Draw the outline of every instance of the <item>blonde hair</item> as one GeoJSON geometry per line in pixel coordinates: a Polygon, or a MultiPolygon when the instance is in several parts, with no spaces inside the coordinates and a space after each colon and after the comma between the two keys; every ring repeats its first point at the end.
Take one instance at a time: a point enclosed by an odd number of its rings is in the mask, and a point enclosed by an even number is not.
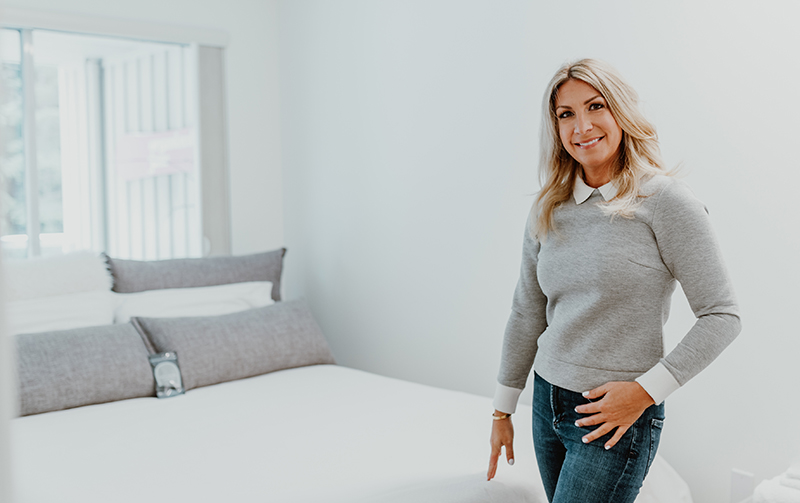
{"type": "Polygon", "coordinates": [[[559,87],[568,80],[577,79],[589,84],[601,94],[606,101],[610,111],[622,131],[622,138],[618,161],[610,177],[617,189],[617,195],[610,201],[601,206],[607,214],[631,218],[644,196],[639,194],[642,183],[654,174],[669,174],[664,167],[656,132],[653,125],[645,119],[638,106],[638,96],[634,89],[626,83],[613,67],[601,61],[592,59],[582,59],[573,63],[567,63],[558,70],[549,83],[544,95],[541,131],[539,173],[542,187],[531,210],[531,235],[541,240],[554,228],[553,215],[554,209],[571,197],[576,178],[582,169],[580,165],[565,149],[560,139],[556,111],[556,98],[559,87]]]}

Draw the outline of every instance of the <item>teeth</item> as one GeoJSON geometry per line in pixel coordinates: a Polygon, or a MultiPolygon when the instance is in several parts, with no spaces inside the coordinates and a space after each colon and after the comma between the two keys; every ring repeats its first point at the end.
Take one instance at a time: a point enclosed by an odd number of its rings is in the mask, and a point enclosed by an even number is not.
{"type": "Polygon", "coordinates": [[[578,143],[579,146],[586,146],[591,145],[598,142],[601,138],[599,137],[591,141],[584,143],[578,143]]]}

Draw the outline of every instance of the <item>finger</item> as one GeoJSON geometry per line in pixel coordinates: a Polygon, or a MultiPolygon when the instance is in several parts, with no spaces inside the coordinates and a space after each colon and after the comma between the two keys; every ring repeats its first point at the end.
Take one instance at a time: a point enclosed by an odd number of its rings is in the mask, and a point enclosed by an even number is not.
{"type": "Polygon", "coordinates": [[[598,413],[578,419],[574,424],[579,427],[585,427],[597,425],[605,423],[607,420],[606,414],[601,413],[598,413]]]}
{"type": "Polygon", "coordinates": [[[505,450],[507,459],[507,463],[512,466],[514,465],[514,457],[513,446],[509,445],[505,445],[505,450]]]}
{"type": "Polygon", "coordinates": [[[490,480],[495,477],[496,472],[497,468],[497,459],[495,458],[496,459],[491,459],[487,473],[487,481],[490,480]]]}
{"type": "Polygon", "coordinates": [[[497,467],[498,459],[500,454],[500,450],[499,446],[492,445],[492,451],[490,455],[489,467],[487,473],[487,480],[491,480],[495,476],[497,467]]]}
{"type": "Polygon", "coordinates": [[[605,435],[611,431],[615,427],[608,424],[610,423],[605,423],[581,438],[584,443],[589,443],[605,435]]]}
{"type": "Polygon", "coordinates": [[[602,406],[599,400],[598,402],[593,402],[588,404],[580,405],[575,407],[575,411],[581,414],[594,414],[600,412],[602,406]]]}
{"type": "Polygon", "coordinates": [[[611,449],[621,438],[627,430],[629,428],[626,426],[618,426],[616,431],[610,440],[604,446],[606,450],[611,449]]]}
{"type": "Polygon", "coordinates": [[[582,395],[586,398],[592,400],[599,398],[605,395],[608,391],[607,384],[603,385],[589,391],[583,392],[582,395]]]}

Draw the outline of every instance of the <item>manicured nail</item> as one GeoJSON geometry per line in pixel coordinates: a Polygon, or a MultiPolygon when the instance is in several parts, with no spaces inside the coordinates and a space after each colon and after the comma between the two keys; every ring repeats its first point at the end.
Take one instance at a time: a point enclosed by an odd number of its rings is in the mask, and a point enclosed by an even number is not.
{"type": "Polygon", "coordinates": [[[588,439],[585,437],[583,437],[582,440],[583,443],[588,443],[588,439]]]}
{"type": "Polygon", "coordinates": [[[512,458],[508,460],[508,464],[512,466],[514,465],[514,459],[512,458]]]}
{"type": "Polygon", "coordinates": [[[590,392],[588,391],[586,391],[582,393],[582,396],[586,397],[587,396],[588,396],[590,392]]]}
{"type": "Polygon", "coordinates": [[[581,425],[580,426],[579,421],[576,421],[575,424],[575,426],[580,427],[581,425]]]}
{"type": "Polygon", "coordinates": [[[578,411],[578,407],[575,407],[574,411],[575,409],[575,412],[581,413],[578,411]]]}
{"type": "Polygon", "coordinates": [[[612,446],[610,445],[605,445],[605,450],[607,450],[611,449],[612,446]]]}

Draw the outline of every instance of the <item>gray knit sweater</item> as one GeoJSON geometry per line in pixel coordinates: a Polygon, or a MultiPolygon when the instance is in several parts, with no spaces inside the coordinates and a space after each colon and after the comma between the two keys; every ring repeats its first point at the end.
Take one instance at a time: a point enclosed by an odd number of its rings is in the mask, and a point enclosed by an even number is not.
{"type": "Polygon", "coordinates": [[[513,413],[532,366],[540,376],[554,385],[577,392],[587,391],[610,381],[638,381],[657,403],[709,365],[741,331],[737,302],[704,206],[696,199],[684,182],[659,174],[643,184],[641,193],[647,196],[632,218],[610,217],[600,209],[605,194],[609,200],[615,192],[610,184],[594,191],[579,180],[574,194],[578,199],[582,188],[584,201],[579,203],[573,197],[554,211],[554,229],[542,243],[531,237],[526,225],[521,270],[504,339],[495,409],[513,413]],[[664,356],[663,327],[667,319],[676,280],[680,282],[698,321],[672,352],[664,356]]]}

